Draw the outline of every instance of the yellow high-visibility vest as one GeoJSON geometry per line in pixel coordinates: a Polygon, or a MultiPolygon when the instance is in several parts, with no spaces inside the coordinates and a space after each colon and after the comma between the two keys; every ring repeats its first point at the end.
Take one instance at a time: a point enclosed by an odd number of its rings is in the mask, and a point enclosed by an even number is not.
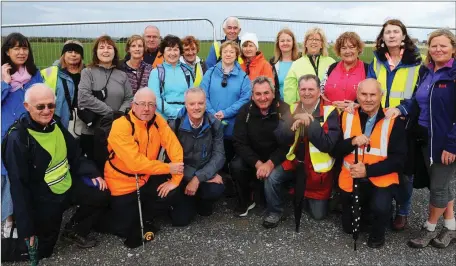
{"type": "MultiPolygon", "coordinates": [[[[420,65],[411,67],[401,68],[397,70],[392,83],[389,95],[389,107],[395,107],[399,105],[401,100],[405,99],[409,99],[412,97],[416,84],[418,77],[420,65]]],[[[387,86],[387,70],[381,61],[374,57],[373,66],[377,79],[381,84],[383,94],[382,99],[382,106],[386,108],[387,86]]]]}
{"type": "MultiPolygon", "coordinates": [[[[330,172],[336,160],[327,153],[324,153],[320,151],[309,141],[309,150],[311,162],[315,172],[320,173],[330,172]]],[[[299,141],[300,132],[301,126],[295,133],[295,137],[294,142],[286,156],[287,160],[292,161],[297,157],[294,153],[296,147],[299,141]]],[[[331,113],[335,108],[334,106],[324,106],[324,113],[323,122],[319,122],[322,127],[331,113]]],[[[290,108],[292,114],[296,110],[298,103],[294,103],[290,108]]]]}
{"type": "Polygon", "coordinates": [[[53,91],[55,95],[58,76],[58,67],[56,66],[52,66],[50,67],[49,67],[40,71],[41,74],[43,78],[45,84],[48,85],[53,91]]]}
{"type": "Polygon", "coordinates": [[[195,69],[195,74],[194,87],[198,87],[200,84],[202,80],[203,76],[203,71],[202,69],[201,62],[200,62],[196,64],[195,69]]]}

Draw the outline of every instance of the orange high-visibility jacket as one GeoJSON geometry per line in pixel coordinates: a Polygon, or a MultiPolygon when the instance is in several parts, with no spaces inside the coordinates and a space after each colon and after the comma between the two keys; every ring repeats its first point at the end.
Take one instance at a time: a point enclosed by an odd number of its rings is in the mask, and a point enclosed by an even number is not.
{"type": "MultiPolygon", "coordinates": [[[[368,152],[366,146],[358,147],[358,161],[371,165],[377,163],[386,159],[388,152],[388,143],[395,120],[383,118],[375,124],[375,125],[370,136],[370,149],[368,152]]],[[[350,114],[344,111],[342,118],[342,128],[344,136],[344,139],[346,139],[362,135],[362,130],[358,110],[356,110],[354,114],[350,114]]],[[[339,178],[339,187],[346,192],[352,192],[353,188],[353,178],[351,177],[349,167],[355,160],[355,151],[345,156],[339,178]]],[[[398,184],[399,182],[398,173],[394,172],[389,174],[381,176],[368,178],[376,187],[387,187],[393,184],[398,184]]]]}
{"type": "MultiPolygon", "coordinates": [[[[183,150],[179,141],[165,119],[156,113],[156,125],[140,120],[130,111],[130,118],[135,127],[134,135],[132,135],[132,127],[127,118],[122,117],[114,121],[108,139],[108,148],[109,152],[114,151],[114,155],[112,159],[106,162],[104,171],[105,179],[112,196],[118,196],[130,193],[136,191],[136,180],[134,176],[128,176],[118,171],[111,166],[111,163],[119,170],[125,173],[142,175],[139,181],[140,186],[143,186],[153,175],[170,174],[169,164],[161,162],[157,159],[162,145],[166,150],[171,162],[183,162],[183,150]]],[[[173,175],[170,181],[179,186],[184,174],[173,175]]]]}

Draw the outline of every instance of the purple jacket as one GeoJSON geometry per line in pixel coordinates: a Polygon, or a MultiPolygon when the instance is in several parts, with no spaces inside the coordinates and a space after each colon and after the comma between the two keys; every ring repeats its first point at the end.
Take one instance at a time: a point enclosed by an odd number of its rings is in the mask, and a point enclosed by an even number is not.
{"type": "MultiPolygon", "coordinates": [[[[430,126],[428,129],[429,142],[428,140],[429,150],[431,155],[430,159],[431,163],[441,163],[441,153],[445,150],[456,155],[456,61],[455,59],[451,67],[446,67],[439,70],[440,78],[431,84],[429,92],[430,126]]],[[[399,108],[404,115],[413,116],[412,119],[418,117],[420,111],[414,94],[412,99],[404,101],[399,108]]],[[[420,71],[420,76],[418,86],[425,85],[423,82],[432,70],[427,67],[422,67],[420,71]]],[[[414,93],[418,90],[417,88],[414,93]]]]}

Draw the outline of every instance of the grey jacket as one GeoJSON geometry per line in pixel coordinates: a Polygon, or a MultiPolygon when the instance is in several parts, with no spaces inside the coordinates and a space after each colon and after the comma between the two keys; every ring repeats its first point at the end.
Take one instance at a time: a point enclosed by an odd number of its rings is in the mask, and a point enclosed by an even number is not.
{"type": "Polygon", "coordinates": [[[176,120],[170,120],[170,126],[176,134],[184,150],[184,181],[190,181],[195,175],[202,182],[212,179],[223,166],[225,162],[225,154],[223,140],[223,127],[220,121],[216,119],[213,115],[207,112],[205,113],[203,123],[198,134],[195,136],[190,123],[186,108],[182,108],[178,115],[176,120]],[[180,120],[177,132],[175,127],[178,120],[180,120]]]}
{"type": "MultiPolygon", "coordinates": [[[[126,73],[118,69],[114,68],[107,84],[106,83],[111,69],[107,69],[100,65],[93,67],[88,67],[82,70],[78,93],[78,108],[86,108],[102,116],[107,114],[112,111],[125,111],[130,105],[133,98],[132,89],[129,81],[128,81],[126,73]],[[107,89],[107,96],[104,102],[99,100],[92,94],[92,91],[100,91],[106,85],[107,89]]],[[[82,134],[93,135],[93,129],[86,126],[84,126],[81,131],[82,134]]]]}

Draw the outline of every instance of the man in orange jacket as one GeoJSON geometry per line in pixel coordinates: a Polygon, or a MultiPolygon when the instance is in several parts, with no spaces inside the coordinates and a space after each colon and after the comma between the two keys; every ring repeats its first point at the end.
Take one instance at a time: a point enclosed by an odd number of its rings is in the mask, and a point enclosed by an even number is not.
{"type": "Polygon", "coordinates": [[[343,208],[342,219],[343,230],[347,233],[353,233],[352,221],[353,181],[357,177],[360,195],[356,198],[361,206],[361,224],[367,222],[363,219],[366,215],[362,213],[369,209],[372,214],[371,227],[367,244],[372,248],[381,248],[385,242],[385,229],[391,217],[391,205],[393,194],[399,182],[398,172],[401,174],[406,155],[405,127],[401,119],[386,119],[381,104],[382,93],[380,83],[374,79],[366,79],[358,84],[357,97],[360,107],[352,113],[343,112],[341,118],[343,137],[336,146],[334,152],[335,157],[343,157],[343,163],[339,178],[343,208]],[[355,148],[358,148],[358,163],[355,165],[355,148]]]}
{"type": "Polygon", "coordinates": [[[140,229],[138,202],[136,187],[136,174],[139,178],[139,182],[144,221],[146,225],[151,223],[158,205],[170,206],[176,201],[177,195],[176,191],[183,177],[183,150],[181,145],[165,119],[155,112],[156,108],[156,97],[150,88],[141,88],[135,95],[132,105],[132,110],[125,116],[114,121],[108,139],[108,150],[111,155],[105,165],[104,174],[106,182],[111,193],[111,209],[105,217],[105,231],[124,237],[135,236],[140,229]],[[171,162],[165,163],[158,160],[159,151],[163,145],[171,162]]]}

